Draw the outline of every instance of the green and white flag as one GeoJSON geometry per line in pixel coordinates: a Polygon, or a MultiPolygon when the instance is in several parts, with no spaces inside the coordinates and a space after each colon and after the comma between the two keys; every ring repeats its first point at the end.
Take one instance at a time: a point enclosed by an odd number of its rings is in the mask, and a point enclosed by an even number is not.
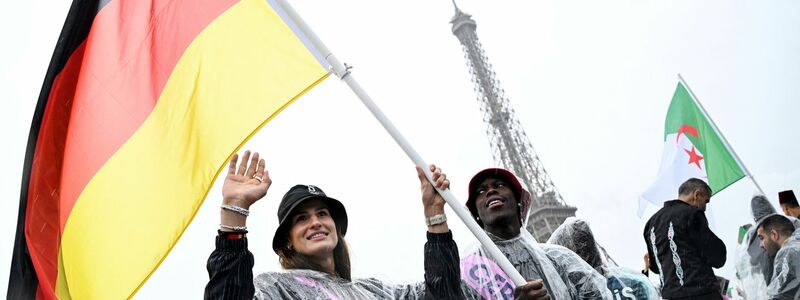
{"type": "Polygon", "coordinates": [[[717,193],[745,176],[745,172],[721,138],[682,82],[679,82],[673,97],[666,117],[664,137],[664,147],[659,174],[653,184],[640,197],[637,215],[641,217],[647,204],[650,203],[659,207],[666,201],[676,199],[678,195],[678,187],[688,179],[693,177],[705,180],[712,189],[712,195],[717,193]]]}

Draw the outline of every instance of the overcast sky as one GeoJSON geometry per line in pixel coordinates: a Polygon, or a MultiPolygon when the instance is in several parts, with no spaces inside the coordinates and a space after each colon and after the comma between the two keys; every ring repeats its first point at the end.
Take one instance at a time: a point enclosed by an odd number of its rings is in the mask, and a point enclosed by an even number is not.
{"type": "MultiPolygon", "coordinates": [[[[800,188],[800,140],[797,133],[800,108],[800,3],[793,1],[496,1],[460,1],[458,6],[475,18],[479,37],[499,79],[532,144],[565,201],[578,208],[577,215],[590,221],[598,240],[619,264],[639,270],[645,248],[641,234],[644,222],[657,208],[649,207],[643,220],[636,217],[637,197],[655,178],[660,160],[666,111],[680,72],[777,208],[777,191],[800,188]]],[[[317,185],[346,205],[350,219],[347,239],[351,248],[354,277],[372,276],[396,282],[422,281],[425,228],[414,166],[344,84],[332,76],[298,100],[256,134],[245,147],[262,152],[274,182],[265,199],[253,206],[249,222],[251,251],[256,255],[256,272],[280,270],[275,256],[268,245],[277,226],[276,211],[281,195],[296,183],[317,185]]],[[[297,1],[290,1],[339,59],[354,66],[353,74],[426,161],[438,163],[450,177],[455,194],[464,200],[467,181],[476,171],[494,165],[462,50],[448,22],[455,12],[450,1],[297,1]]],[[[5,95],[0,117],[4,145],[1,151],[0,191],[4,194],[0,212],[0,286],[6,288],[19,200],[20,177],[30,122],[44,75],[69,5],[68,1],[16,1],[8,3],[0,14],[0,31],[5,42],[0,49],[0,91],[5,95]]],[[[138,294],[137,298],[200,298],[207,279],[205,266],[219,221],[220,184],[216,185],[177,245],[138,294]]],[[[714,197],[710,205],[716,220],[716,232],[728,245],[728,263],[716,274],[732,279],[737,227],[752,221],[748,204],[755,187],[746,178],[714,197]]],[[[476,242],[451,211],[449,223],[461,250],[476,242]]]]}

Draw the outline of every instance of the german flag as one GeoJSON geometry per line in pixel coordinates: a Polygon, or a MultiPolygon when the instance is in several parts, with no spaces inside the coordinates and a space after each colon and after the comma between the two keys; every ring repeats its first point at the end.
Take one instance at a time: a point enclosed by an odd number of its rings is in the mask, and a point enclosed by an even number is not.
{"type": "Polygon", "coordinates": [[[7,299],[111,299],[130,298],[161,263],[193,218],[223,165],[252,134],[294,100],[330,74],[278,7],[262,0],[74,0],[67,17],[41,89],[30,132],[24,166],[17,231],[7,299]]]}

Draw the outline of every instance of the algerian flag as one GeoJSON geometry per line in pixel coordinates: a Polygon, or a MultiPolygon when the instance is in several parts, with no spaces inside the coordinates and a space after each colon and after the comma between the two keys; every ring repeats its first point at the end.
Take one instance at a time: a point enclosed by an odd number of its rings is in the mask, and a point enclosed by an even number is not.
{"type": "Polygon", "coordinates": [[[665,122],[664,147],[659,174],[651,187],[640,196],[637,215],[641,217],[648,202],[659,207],[666,201],[676,199],[678,195],[678,187],[689,178],[698,178],[706,181],[712,189],[713,195],[745,176],[743,169],[734,157],[690,94],[682,82],[679,82],[669,108],[665,122]]]}

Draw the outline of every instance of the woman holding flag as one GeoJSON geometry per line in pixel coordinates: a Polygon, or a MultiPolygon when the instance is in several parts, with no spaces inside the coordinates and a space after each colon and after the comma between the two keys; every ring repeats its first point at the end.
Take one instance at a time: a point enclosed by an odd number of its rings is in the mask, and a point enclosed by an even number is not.
{"type": "MultiPolygon", "coordinates": [[[[347,229],[347,213],[341,202],[328,196],[318,187],[311,185],[296,185],[285,194],[278,208],[279,226],[273,238],[273,248],[286,272],[266,272],[253,279],[252,268],[254,264],[253,255],[247,250],[246,221],[250,206],[266,195],[271,183],[264,160],[259,158],[259,154],[246,151],[239,164],[237,153],[232,157],[223,187],[223,200],[219,233],[216,239],[216,248],[209,258],[207,265],[210,279],[205,290],[205,299],[320,299],[431,299],[460,298],[461,288],[457,247],[448,228],[444,214],[444,201],[424,176],[421,169],[417,169],[421,183],[423,205],[428,226],[428,240],[425,246],[425,282],[406,285],[388,284],[373,278],[353,280],[350,275],[350,261],[347,245],[344,239],[347,229]]],[[[447,190],[449,182],[439,168],[430,165],[436,187],[447,190]]]]}

